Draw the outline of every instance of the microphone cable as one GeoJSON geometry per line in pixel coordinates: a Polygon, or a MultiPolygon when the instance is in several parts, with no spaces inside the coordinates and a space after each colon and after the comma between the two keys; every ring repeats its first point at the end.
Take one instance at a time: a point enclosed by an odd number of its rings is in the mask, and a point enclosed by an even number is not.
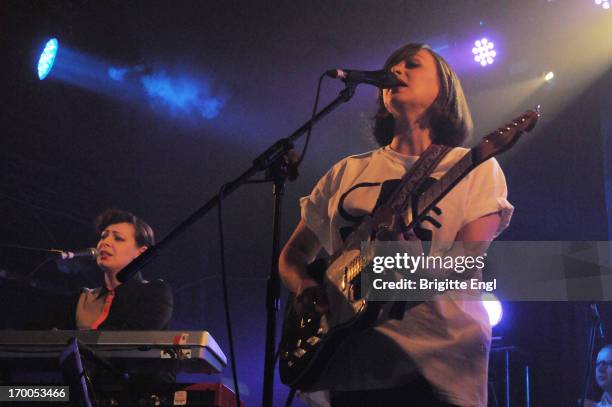
{"type": "MultiPolygon", "coordinates": [[[[299,159],[295,166],[298,169],[303,160],[307,151],[314,124],[313,121],[315,119],[319,102],[323,79],[327,77],[327,73],[325,71],[320,77],[318,81],[317,89],[314,103],[311,115],[310,124],[306,135],[306,139],[299,159]]],[[[285,403],[285,407],[290,407],[293,401],[296,391],[296,389],[292,387],[288,396],[285,403]]],[[[274,363],[276,366],[280,353],[280,347],[276,352],[274,358],[274,363]]]]}
{"type": "Polygon", "coordinates": [[[228,336],[229,344],[230,361],[232,372],[232,377],[235,395],[236,407],[240,407],[240,401],[239,386],[235,359],[234,346],[230,313],[228,288],[225,261],[225,253],[222,214],[222,202],[224,198],[224,194],[227,184],[223,184],[219,190],[218,199],[218,225],[220,248],[221,274],[222,278],[222,286],[226,323],[226,327],[228,336]]]}
{"type": "Polygon", "coordinates": [[[327,76],[325,72],[319,77],[317,88],[315,100],[312,111],[310,122],[306,136],[306,139],[299,159],[295,166],[297,168],[299,167],[303,160],[307,151],[312,131],[314,125],[313,120],[315,119],[319,101],[322,84],[323,79],[327,76]]]}
{"type": "MultiPolygon", "coordinates": [[[[223,227],[223,217],[222,204],[224,197],[224,192],[228,185],[224,184],[220,188],[218,196],[218,227],[220,247],[220,257],[223,297],[229,346],[230,361],[232,372],[232,378],[234,387],[236,407],[240,407],[240,396],[235,357],[231,318],[229,303],[227,276],[225,261],[225,251],[223,227]]],[[[323,80],[327,76],[324,72],[320,77],[318,81],[317,89],[309,126],[306,135],[306,139],[299,159],[295,165],[297,169],[302,162],[308,149],[310,138],[314,124],[313,121],[315,119],[323,80]]],[[[266,180],[253,180],[246,183],[264,183],[269,182],[266,180]]],[[[275,365],[279,354],[278,350],[275,356],[275,365]]],[[[288,402],[290,405],[293,397],[288,402]]]]}

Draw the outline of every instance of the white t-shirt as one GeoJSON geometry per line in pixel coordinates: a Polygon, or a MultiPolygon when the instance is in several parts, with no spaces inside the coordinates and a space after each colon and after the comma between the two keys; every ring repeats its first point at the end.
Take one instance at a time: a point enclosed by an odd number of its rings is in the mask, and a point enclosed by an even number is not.
{"type": "MultiPolygon", "coordinates": [[[[480,301],[464,301],[453,298],[451,293],[445,293],[407,310],[402,320],[389,320],[381,323],[374,328],[348,338],[332,358],[329,368],[322,373],[313,390],[358,390],[392,388],[408,383],[418,373],[424,376],[442,400],[462,406],[486,406],[488,353],[490,345],[491,331],[487,314],[480,301]]],[[[389,191],[419,157],[402,155],[386,147],[366,153],[346,158],[334,165],[319,181],[309,196],[300,199],[302,219],[315,234],[326,251],[331,254],[339,249],[348,229],[356,224],[361,216],[371,213],[381,194],[389,191]]],[[[500,211],[502,220],[495,236],[508,226],[514,208],[507,200],[507,189],[503,173],[496,159],[490,159],[473,170],[427,214],[431,217],[421,225],[425,230],[421,237],[432,241],[430,255],[439,255],[449,250],[459,230],[465,225],[485,215],[500,211]]],[[[469,150],[464,148],[454,148],[446,156],[430,176],[437,180],[469,150]]]]}
{"type": "Polygon", "coordinates": [[[606,392],[605,391],[600,400],[595,406],[598,407],[612,406],[612,397],[606,392]]]}

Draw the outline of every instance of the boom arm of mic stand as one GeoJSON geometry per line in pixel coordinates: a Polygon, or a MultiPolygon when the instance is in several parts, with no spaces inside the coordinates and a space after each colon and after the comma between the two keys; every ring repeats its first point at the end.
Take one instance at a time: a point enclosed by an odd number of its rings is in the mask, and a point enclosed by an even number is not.
{"type": "MultiPolygon", "coordinates": [[[[293,142],[303,135],[307,130],[341,104],[349,101],[355,93],[356,84],[346,84],[346,86],[334,100],[303,125],[286,138],[280,139],[267,149],[253,161],[253,165],[234,180],[230,182],[224,190],[223,198],[228,196],[258,172],[267,169],[270,165],[293,147],[293,142]]],[[[164,248],[218,204],[220,196],[216,195],[184,220],[155,245],[151,247],[134,260],[117,274],[117,279],[123,283],[129,280],[155,258],[164,248]]]]}

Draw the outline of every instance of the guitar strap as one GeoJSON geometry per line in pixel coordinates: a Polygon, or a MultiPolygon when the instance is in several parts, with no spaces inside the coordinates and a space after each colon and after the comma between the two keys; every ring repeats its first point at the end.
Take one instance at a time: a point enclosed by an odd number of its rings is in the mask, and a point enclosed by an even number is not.
{"type": "Polygon", "coordinates": [[[402,178],[387,200],[376,209],[373,215],[374,224],[377,231],[377,237],[381,233],[396,232],[400,231],[405,232],[409,232],[406,230],[397,229],[405,226],[402,216],[407,210],[410,204],[411,196],[423,185],[425,181],[452,148],[448,146],[436,144],[431,144],[402,178]]]}
{"type": "MultiPolygon", "coordinates": [[[[406,239],[409,231],[406,227],[403,216],[406,212],[409,206],[412,195],[423,185],[425,181],[452,148],[448,146],[440,145],[432,143],[423,153],[415,163],[403,177],[400,182],[391,195],[373,214],[373,218],[377,229],[376,236],[384,239],[386,234],[390,237],[397,236],[399,232],[403,233],[406,239]]],[[[389,311],[389,317],[394,319],[403,320],[407,305],[415,306],[419,303],[411,303],[409,304],[405,301],[394,301],[389,311]]]]}

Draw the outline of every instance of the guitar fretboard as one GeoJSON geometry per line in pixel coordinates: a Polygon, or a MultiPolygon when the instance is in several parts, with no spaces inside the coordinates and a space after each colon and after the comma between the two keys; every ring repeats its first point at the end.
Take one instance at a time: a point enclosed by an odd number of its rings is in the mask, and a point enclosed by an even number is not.
{"type": "Polygon", "coordinates": [[[472,169],[473,165],[471,150],[470,150],[456,163],[435,183],[423,193],[419,200],[418,209],[417,213],[420,215],[428,208],[435,204],[443,197],[472,169]]]}

